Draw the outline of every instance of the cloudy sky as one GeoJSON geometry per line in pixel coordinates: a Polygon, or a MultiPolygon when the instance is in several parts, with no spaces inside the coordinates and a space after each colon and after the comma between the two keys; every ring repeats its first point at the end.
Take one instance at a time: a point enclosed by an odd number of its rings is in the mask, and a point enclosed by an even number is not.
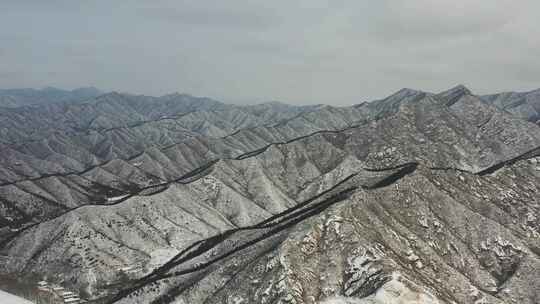
{"type": "Polygon", "coordinates": [[[102,89],[154,95],[160,95],[176,91],[241,103],[277,100],[300,104],[307,103],[350,104],[385,96],[404,87],[435,91],[462,83],[477,93],[540,88],[540,0],[311,0],[233,1],[185,0],[156,1],[138,0],[109,1],[37,0],[0,0],[0,88],[55,86],[65,88],[95,86],[102,89]]]}

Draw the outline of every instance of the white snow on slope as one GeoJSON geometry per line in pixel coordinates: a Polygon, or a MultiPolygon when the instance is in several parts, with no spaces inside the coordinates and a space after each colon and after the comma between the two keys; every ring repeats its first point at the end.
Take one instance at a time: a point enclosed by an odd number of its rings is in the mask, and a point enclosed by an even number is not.
{"type": "Polygon", "coordinates": [[[0,303],[5,304],[33,304],[33,303],[29,301],[19,297],[5,292],[1,290],[0,291],[0,303]]]}

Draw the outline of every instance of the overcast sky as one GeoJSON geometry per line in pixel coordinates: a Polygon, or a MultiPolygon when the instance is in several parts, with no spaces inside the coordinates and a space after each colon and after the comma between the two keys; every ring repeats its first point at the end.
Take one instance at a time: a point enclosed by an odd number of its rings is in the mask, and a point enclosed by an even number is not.
{"type": "Polygon", "coordinates": [[[102,0],[87,1],[59,0],[0,0],[0,88],[57,86],[63,88],[95,86],[103,90],[113,90],[152,95],[161,95],[175,91],[240,103],[276,100],[301,104],[305,103],[350,104],[385,96],[404,87],[438,91],[462,82],[476,93],[540,88],[540,0],[314,0],[214,1],[196,0],[192,1],[102,0]]]}

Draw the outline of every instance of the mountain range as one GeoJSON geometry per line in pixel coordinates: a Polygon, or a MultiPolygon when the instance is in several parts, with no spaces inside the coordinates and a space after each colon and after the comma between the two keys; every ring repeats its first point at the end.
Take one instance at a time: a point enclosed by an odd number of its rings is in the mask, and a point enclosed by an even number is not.
{"type": "Polygon", "coordinates": [[[437,94],[405,88],[386,98],[347,107],[322,105],[296,106],[276,102],[240,106],[178,93],[157,97],[101,92],[96,89],[71,90],[0,90],[0,248],[0,285],[12,292],[35,290],[41,281],[69,290],[90,303],[525,303],[537,303],[540,299],[540,124],[540,91],[478,96],[462,85],[437,94]]]}

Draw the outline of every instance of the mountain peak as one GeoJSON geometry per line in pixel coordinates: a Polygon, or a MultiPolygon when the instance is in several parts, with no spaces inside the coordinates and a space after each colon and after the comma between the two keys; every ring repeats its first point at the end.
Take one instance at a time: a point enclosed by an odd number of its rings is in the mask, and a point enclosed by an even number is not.
{"type": "Polygon", "coordinates": [[[64,90],[55,87],[49,86],[42,88],[42,90],[40,91],[47,92],[61,92],[64,90]]]}
{"type": "Polygon", "coordinates": [[[262,105],[272,105],[285,106],[289,106],[289,105],[283,102],[275,100],[272,100],[268,101],[260,103],[262,105]]]}
{"type": "Polygon", "coordinates": [[[403,88],[401,89],[392,95],[392,96],[397,95],[403,96],[410,95],[414,95],[420,93],[422,93],[422,91],[410,88],[403,88]]]}
{"type": "Polygon", "coordinates": [[[440,99],[444,100],[447,106],[450,106],[456,103],[460,99],[464,96],[468,95],[472,95],[472,93],[468,88],[461,84],[458,85],[448,90],[442,92],[436,95],[440,99]]]}
{"type": "Polygon", "coordinates": [[[447,95],[456,94],[458,93],[464,95],[472,95],[472,91],[462,84],[459,84],[449,89],[438,94],[439,95],[447,95]]]}
{"type": "Polygon", "coordinates": [[[87,87],[80,87],[72,90],[70,91],[74,93],[85,94],[89,94],[98,95],[102,94],[102,91],[95,87],[91,86],[87,87]]]}
{"type": "Polygon", "coordinates": [[[112,91],[103,94],[97,97],[96,100],[105,99],[114,99],[121,98],[125,95],[124,94],[117,91],[112,91]]]}
{"type": "Polygon", "coordinates": [[[177,98],[187,95],[179,92],[171,92],[173,93],[169,93],[161,96],[158,98],[169,99],[177,98]]]}

